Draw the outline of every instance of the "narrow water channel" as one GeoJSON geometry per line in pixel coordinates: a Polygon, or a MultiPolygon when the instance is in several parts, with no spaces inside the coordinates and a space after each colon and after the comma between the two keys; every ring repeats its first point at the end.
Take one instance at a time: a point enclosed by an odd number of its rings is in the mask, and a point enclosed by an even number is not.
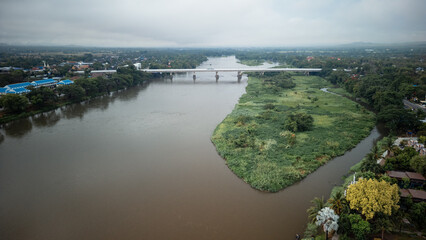
{"type": "MultiPolygon", "coordinates": [[[[380,136],[376,129],[354,149],[325,165],[302,181],[278,193],[264,193],[253,189],[233,174],[218,155],[210,139],[213,130],[231,111],[245,90],[247,78],[238,83],[236,73],[220,73],[220,80],[216,83],[214,73],[199,73],[194,83],[191,74],[176,75],[173,79],[156,80],[146,85],[119,92],[81,104],[71,105],[58,110],[10,123],[0,128],[0,239],[30,239],[34,240],[87,239],[294,239],[295,234],[303,232],[307,218],[306,210],[315,196],[328,196],[332,187],[341,182],[341,177],[370,150],[373,140],[380,136]]],[[[200,68],[229,68],[241,66],[234,57],[209,58],[200,68]]]]}

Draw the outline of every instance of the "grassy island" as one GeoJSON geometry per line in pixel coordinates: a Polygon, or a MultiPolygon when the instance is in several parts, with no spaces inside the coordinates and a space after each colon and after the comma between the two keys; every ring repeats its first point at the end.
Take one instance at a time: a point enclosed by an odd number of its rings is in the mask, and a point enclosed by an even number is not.
{"type": "Polygon", "coordinates": [[[358,104],[338,95],[324,92],[319,89],[331,86],[325,79],[315,76],[293,76],[282,73],[268,76],[256,76],[250,77],[246,91],[242,96],[232,112],[218,125],[213,134],[212,140],[219,154],[225,159],[228,166],[233,172],[254,188],[264,191],[276,192],[300,180],[334,157],[342,154],[353,147],[369,134],[375,122],[375,116],[358,104]],[[289,123],[297,115],[309,116],[311,125],[303,129],[289,123]],[[282,79],[287,79],[283,83],[282,79]]]}

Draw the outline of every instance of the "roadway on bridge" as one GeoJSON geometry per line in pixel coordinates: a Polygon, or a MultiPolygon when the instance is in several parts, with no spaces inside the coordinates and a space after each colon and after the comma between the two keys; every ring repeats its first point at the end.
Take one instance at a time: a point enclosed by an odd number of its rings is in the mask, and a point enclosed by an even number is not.
{"type": "Polygon", "coordinates": [[[177,73],[194,72],[192,73],[199,72],[283,72],[287,71],[294,72],[319,72],[323,69],[319,68],[233,68],[227,69],[223,68],[219,69],[215,69],[211,68],[213,69],[143,69],[139,70],[142,71],[152,73],[177,73]]]}

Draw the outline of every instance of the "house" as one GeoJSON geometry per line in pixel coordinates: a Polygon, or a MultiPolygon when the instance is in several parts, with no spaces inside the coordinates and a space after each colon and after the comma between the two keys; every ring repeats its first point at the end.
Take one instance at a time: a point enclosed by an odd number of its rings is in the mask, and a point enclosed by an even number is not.
{"type": "Polygon", "coordinates": [[[386,171],[386,173],[389,177],[394,178],[398,180],[398,185],[402,186],[403,184],[404,179],[408,179],[410,182],[410,187],[413,188],[418,187],[422,187],[426,181],[426,180],[421,174],[413,172],[392,171],[386,171]]]}
{"type": "Polygon", "coordinates": [[[421,190],[409,189],[400,189],[400,193],[401,197],[405,198],[410,197],[412,198],[413,202],[421,202],[426,201],[426,191],[421,190]]]}
{"type": "Polygon", "coordinates": [[[378,164],[383,167],[385,165],[386,161],[384,158],[381,158],[377,160],[377,164],[378,164]]]}

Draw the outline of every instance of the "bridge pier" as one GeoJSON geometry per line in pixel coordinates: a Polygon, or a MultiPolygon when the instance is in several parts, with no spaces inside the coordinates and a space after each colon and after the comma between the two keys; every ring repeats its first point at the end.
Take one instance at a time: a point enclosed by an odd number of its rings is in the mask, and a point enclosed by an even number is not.
{"type": "Polygon", "coordinates": [[[196,75],[194,71],[193,75],[193,79],[195,82],[196,78],[196,75]]]}
{"type": "Polygon", "coordinates": [[[173,80],[173,74],[174,73],[170,72],[170,79],[173,80]]]}
{"type": "Polygon", "coordinates": [[[240,71],[239,70],[237,74],[238,82],[240,82],[242,78],[242,72],[240,71]]]}
{"type": "Polygon", "coordinates": [[[216,83],[219,79],[219,76],[217,71],[215,77],[216,79],[216,83]]]}

